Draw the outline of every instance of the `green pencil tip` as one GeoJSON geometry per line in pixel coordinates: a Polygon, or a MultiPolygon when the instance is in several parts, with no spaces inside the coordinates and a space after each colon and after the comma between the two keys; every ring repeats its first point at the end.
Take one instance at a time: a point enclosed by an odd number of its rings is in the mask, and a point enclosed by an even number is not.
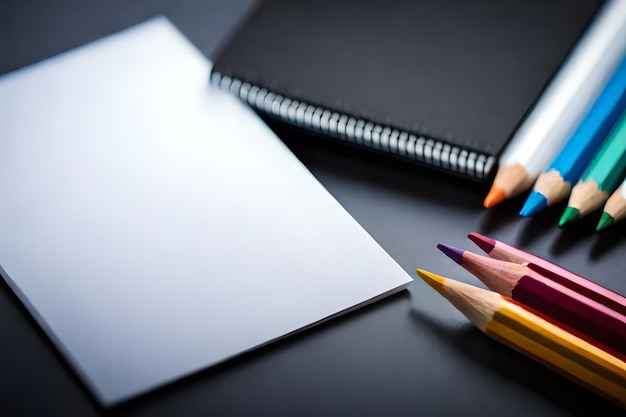
{"type": "Polygon", "coordinates": [[[601,217],[597,225],[596,230],[598,231],[602,230],[606,228],[615,222],[615,220],[609,213],[605,212],[603,212],[601,217]]]}
{"type": "Polygon", "coordinates": [[[575,221],[579,218],[580,211],[577,209],[573,207],[569,206],[567,206],[563,214],[560,219],[559,223],[559,227],[563,227],[575,221]]]}

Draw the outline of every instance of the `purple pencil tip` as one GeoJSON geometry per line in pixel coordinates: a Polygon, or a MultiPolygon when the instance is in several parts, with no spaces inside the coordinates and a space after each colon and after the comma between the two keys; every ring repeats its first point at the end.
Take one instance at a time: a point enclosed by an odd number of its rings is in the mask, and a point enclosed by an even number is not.
{"type": "Polygon", "coordinates": [[[462,262],[464,250],[459,249],[455,247],[443,244],[438,244],[437,247],[440,250],[446,255],[458,264],[460,265],[462,262]]]}

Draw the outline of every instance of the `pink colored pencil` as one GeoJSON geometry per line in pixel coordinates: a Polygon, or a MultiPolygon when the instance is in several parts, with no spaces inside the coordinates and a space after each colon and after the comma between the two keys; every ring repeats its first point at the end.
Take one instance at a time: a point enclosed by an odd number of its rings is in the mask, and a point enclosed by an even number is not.
{"type": "Polygon", "coordinates": [[[485,236],[478,233],[472,232],[467,236],[471,240],[492,258],[527,266],[532,270],[564,286],[604,305],[622,314],[626,315],[626,297],[610,290],[588,279],[578,275],[542,258],[497,240],[485,236]]]}
{"type": "Polygon", "coordinates": [[[561,326],[580,337],[614,355],[626,361],[626,315],[621,314],[612,309],[531,270],[527,266],[482,256],[447,245],[439,244],[438,248],[448,256],[478,278],[491,289],[517,302],[561,326]]]}

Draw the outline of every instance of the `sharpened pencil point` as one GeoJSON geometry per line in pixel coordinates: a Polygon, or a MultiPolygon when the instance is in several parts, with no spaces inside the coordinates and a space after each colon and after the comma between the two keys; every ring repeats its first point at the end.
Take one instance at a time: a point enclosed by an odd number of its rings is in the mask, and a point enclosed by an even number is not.
{"type": "Polygon", "coordinates": [[[483,203],[485,208],[490,208],[495,206],[500,203],[506,199],[506,193],[504,189],[494,184],[491,188],[483,203]]]}
{"type": "Polygon", "coordinates": [[[547,207],[547,201],[546,197],[542,194],[536,191],[531,191],[521,210],[519,214],[524,217],[530,217],[535,215],[547,207]]]}
{"type": "Polygon", "coordinates": [[[573,207],[569,206],[567,206],[563,214],[560,219],[559,223],[559,227],[564,227],[574,222],[578,219],[580,215],[580,211],[577,209],[573,207]]]}
{"type": "Polygon", "coordinates": [[[496,242],[495,240],[475,232],[468,233],[468,238],[478,246],[482,250],[487,253],[491,252],[495,248],[496,242]]]}
{"type": "Polygon", "coordinates": [[[460,265],[462,262],[464,250],[451,246],[443,244],[438,244],[437,247],[439,249],[447,256],[460,265]]]}
{"type": "Polygon", "coordinates": [[[607,212],[603,212],[601,217],[597,225],[596,230],[600,231],[608,227],[614,223],[615,219],[608,213],[607,212]]]}
{"type": "Polygon", "coordinates": [[[417,269],[417,274],[428,284],[439,293],[443,289],[446,278],[421,269],[417,269]]]}

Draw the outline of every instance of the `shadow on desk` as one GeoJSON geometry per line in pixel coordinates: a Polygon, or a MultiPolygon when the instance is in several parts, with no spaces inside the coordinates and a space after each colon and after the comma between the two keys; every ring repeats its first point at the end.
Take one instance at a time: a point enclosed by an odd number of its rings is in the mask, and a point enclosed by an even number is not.
{"type": "MultiPolygon", "coordinates": [[[[441,170],[432,165],[423,165],[418,162],[412,163],[405,159],[395,158],[392,154],[385,152],[378,153],[370,148],[365,148],[349,143],[280,123],[273,119],[261,116],[268,125],[286,144],[300,158],[304,153],[309,157],[311,149],[316,148],[325,153],[329,153],[348,160],[353,160],[360,164],[370,165],[387,170],[393,171],[394,175],[405,175],[418,180],[413,182],[413,186],[407,183],[399,184],[403,190],[408,184],[410,189],[419,194],[421,191],[419,178],[435,179],[437,183],[442,185],[441,190],[448,194],[446,187],[451,187],[458,190],[472,191],[478,196],[484,196],[488,191],[495,172],[487,180],[483,181],[441,170]]],[[[395,185],[389,183],[388,178],[380,176],[380,172],[376,171],[366,178],[369,183],[378,183],[386,187],[395,185]]],[[[368,173],[349,163],[345,165],[340,165],[343,174],[350,175],[368,173]]]]}
{"type": "MultiPolygon", "coordinates": [[[[382,316],[396,315],[399,309],[404,309],[410,304],[411,294],[405,290],[371,304],[303,330],[299,330],[280,339],[178,380],[108,409],[99,408],[103,414],[109,416],[135,415],[139,410],[142,415],[151,415],[152,410],[159,410],[158,415],[171,404],[178,411],[181,402],[188,404],[184,410],[204,410],[211,409],[210,415],[255,415],[258,410],[253,402],[262,401],[263,391],[269,388],[262,381],[275,378],[280,380],[297,368],[306,372],[317,365],[301,363],[302,357],[312,350],[317,351],[322,358],[325,353],[320,351],[320,345],[326,350],[333,351],[334,346],[329,340],[335,341],[338,335],[345,340],[353,333],[355,323],[363,324],[382,316]],[[232,388],[239,383],[255,386],[255,392],[248,390],[240,395],[232,388]],[[251,403],[245,403],[244,398],[248,398],[251,403]]],[[[283,398],[287,404],[295,399],[283,398]]],[[[286,389],[280,383],[276,389],[286,389]]],[[[276,410],[276,415],[285,415],[280,412],[276,410]]],[[[246,390],[242,384],[239,389],[246,390]]],[[[318,364],[322,369],[325,364],[318,364]]]]}
{"type": "Polygon", "coordinates": [[[601,214],[601,209],[584,217],[575,223],[563,229],[558,229],[558,222],[566,206],[566,202],[549,207],[530,218],[521,219],[518,213],[527,196],[523,195],[514,199],[506,201],[496,208],[487,211],[481,226],[484,234],[489,235],[496,234],[498,230],[515,221],[524,221],[515,239],[508,243],[518,247],[528,247],[546,239],[551,239],[550,254],[556,256],[567,253],[577,246],[589,242],[594,242],[588,253],[590,260],[597,261],[608,255],[626,241],[626,221],[619,222],[598,233],[595,229],[601,214]]]}
{"type": "MultiPolygon", "coordinates": [[[[590,410],[594,410],[595,415],[609,416],[614,415],[623,415],[623,411],[617,406],[552,371],[540,364],[484,335],[468,321],[467,326],[459,327],[444,327],[427,312],[414,307],[409,314],[415,325],[421,328],[425,328],[436,337],[443,340],[459,354],[475,365],[487,370],[501,379],[514,382],[522,389],[536,394],[563,408],[568,415],[585,417],[589,416],[590,410]]],[[[469,385],[472,381],[466,381],[469,385]]]]}

